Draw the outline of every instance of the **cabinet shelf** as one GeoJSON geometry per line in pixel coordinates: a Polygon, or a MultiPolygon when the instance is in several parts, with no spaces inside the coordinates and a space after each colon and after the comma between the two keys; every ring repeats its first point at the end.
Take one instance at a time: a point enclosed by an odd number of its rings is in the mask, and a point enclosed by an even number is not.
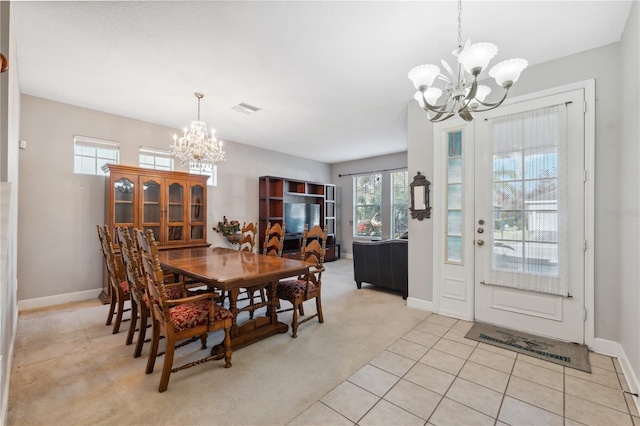
{"type": "MultiPolygon", "coordinates": [[[[264,237],[262,233],[270,222],[282,224],[284,220],[284,204],[289,203],[304,203],[320,205],[320,223],[327,226],[328,233],[327,246],[335,247],[336,241],[336,214],[335,185],[269,176],[261,176],[259,180],[259,210],[260,248],[264,243],[264,237]]],[[[302,235],[296,236],[289,235],[286,239],[283,252],[285,257],[299,257],[302,235]]],[[[335,260],[336,250],[328,248],[325,260],[335,260]]]]}
{"type": "MultiPolygon", "coordinates": [[[[198,175],[180,172],[145,169],[131,166],[107,164],[103,169],[110,174],[106,179],[105,223],[112,234],[116,226],[139,229],[143,231],[152,230],[159,248],[163,250],[183,247],[201,247],[210,245],[206,242],[207,190],[207,176],[198,175]],[[181,219],[178,221],[169,221],[169,219],[181,219]],[[125,193],[122,188],[128,188],[125,193]]],[[[105,283],[100,298],[104,303],[108,298],[109,286],[105,283]]]]}

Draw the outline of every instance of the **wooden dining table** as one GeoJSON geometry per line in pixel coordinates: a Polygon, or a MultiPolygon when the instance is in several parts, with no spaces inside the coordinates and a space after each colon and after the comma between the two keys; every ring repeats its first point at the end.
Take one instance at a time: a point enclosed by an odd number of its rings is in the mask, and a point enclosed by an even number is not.
{"type": "MultiPolygon", "coordinates": [[[[308,266],[297,260],[259,254],[218,247],[201,247],[160,251],[158,255],[161,266],[177,274],[187,277],[228,294],[230,310],[233,314],[231,333],[231,345],[234,350],[278,333],[287,333],[288,325],[278,321],[277,315],[278,301],[276,294],[278,281],[282,278],[297,276],[308,272],[308,266]],[[237,319],[238,313],[246,309],[239,309],[237,303],[240,289],[262,285],[267,291],[266,314],[251,318],[239,325],[237,319]]],[[[222,350],[221,345],[216,345],[212,350],[212,355],[222,350]]]]}

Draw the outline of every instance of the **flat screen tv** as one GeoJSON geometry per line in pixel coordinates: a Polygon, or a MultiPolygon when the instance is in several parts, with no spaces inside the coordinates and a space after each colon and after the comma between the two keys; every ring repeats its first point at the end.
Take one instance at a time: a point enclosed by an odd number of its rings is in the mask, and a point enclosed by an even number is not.
{"type": "Polygon", "coordinates": [[[305,224],[309,225],[309,229],[314,226],[320,223],[320,204],[302,203],[285,203],[285,214],[284,218],[286,227],[286,234],[303,234],[305,224]]]}

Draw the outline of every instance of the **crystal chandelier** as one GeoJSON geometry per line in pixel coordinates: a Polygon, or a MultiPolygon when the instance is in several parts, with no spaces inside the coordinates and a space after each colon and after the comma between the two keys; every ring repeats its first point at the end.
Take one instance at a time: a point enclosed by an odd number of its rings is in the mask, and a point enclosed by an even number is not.
{"type": "Polygon", "coordinates": [[[493,109],[502,104],[506,98],[510,87],[517,81],[521,73],[529,63],[523,59],[509,59],[495,65],[489,70],[489,74],[504,91],[502,98],[496,103],[483,102],[491,92],[491,87],[477,84],[477,77],[488,65],[490,60],[497,54],[498,48],[492,43],[481,43],[471,44],[470,39],[462,46],[462,13],[461,0],[458,0],[458,47],[452,52],[457,58],[457,76],[445,60],[441,60],[442,65],[449,75],[440,74],[440,67],[432,64],[419,65],[409,71],[408,76],[418,90],[414,97],[423,109],[428,112],[428,119],[433,122],[440,122],[452,117],[457,113],[465,121],[473,121],[472,112],[481,112],[493,109]],[[433,82],[437,79],[445,82],[446,99],[440,104],[436,104],[443,93],[442,89],[435,87],[433,82]]]}
{"type": "Polygon", "coordinates": [[[200,101],[205,95],[196,91],[195,95],[198,100],[198,117],[196,121],[192,121],[190,129],[185,128],[183,136],[179,138],[174,134],[174,142],[171,148],[172,155],[180,159],[182,166],[189,164],[193,168],[203,169],[225,159],[225,153],[222,149],[222,141],[218,140],[214,135],[215,130],[213,128],[211,137],[207,134],[206,124],[200,120],[200,101]]]}

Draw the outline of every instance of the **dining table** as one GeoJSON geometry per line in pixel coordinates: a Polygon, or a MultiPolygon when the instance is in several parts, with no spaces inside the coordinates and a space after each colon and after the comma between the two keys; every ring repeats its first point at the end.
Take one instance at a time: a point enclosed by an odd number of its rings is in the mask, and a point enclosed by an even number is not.
{"type": "MultiPolygon", "coordinates": [[[[220,247],[199,247],[160,251],[158,255],[161,267],[181,276],[189,278],[210,288],[220,290],[223,296],[227,294],[229,298],[229,310],[233,313],[232,326],[230,332],[232,349],[237,349],[278,333],[287,333],[288,325],[278,321],[277,313],[279,302],[276,293],[278,281],[283,278],[298,276],[308,272],[308,265],[299,260],[278,257],[220,247]],[[252,307],[238,308],[238,297],[242,289],[262,286],[266,289],[267,300],[252,307]],[[238,324],[238,313],[251,309],[251,317],[241,324],[238,324]],[[253,310],[266,305],[266,314],[255,316],[253,310]]],[[[223,349],[220,343],[212,348],[212,354],[220,353],[223,349]]]]}

